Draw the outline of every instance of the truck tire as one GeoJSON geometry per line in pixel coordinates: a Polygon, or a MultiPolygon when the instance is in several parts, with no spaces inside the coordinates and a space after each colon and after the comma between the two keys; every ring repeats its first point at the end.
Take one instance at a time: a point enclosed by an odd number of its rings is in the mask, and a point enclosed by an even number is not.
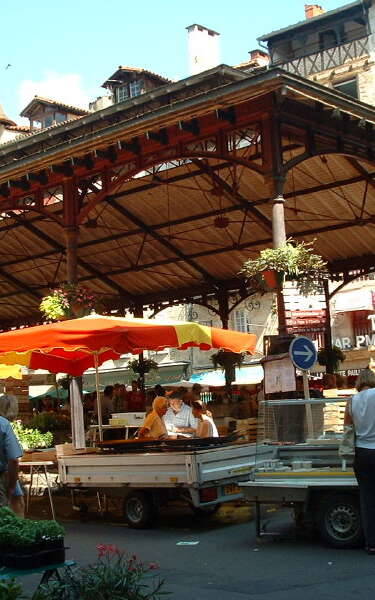
{"type": "Polygon", "coordinates": [[[336,548],[350,548],[357,547],[363,543],[363,534],[360,519],[360,512],[358,502],[356,498],[353,494],[333,494],[322,498],[318,506],[317,523],[320,535],[328,544],[336,548]]]}
{"type": "Polygon", "coordinates": [[[151,494],[141,491],[135,491],[127,495],[124,501],[124,517],[129,526],[136,529],[146,529],[152,527],[157,518],[157,510],[151,494]]]}

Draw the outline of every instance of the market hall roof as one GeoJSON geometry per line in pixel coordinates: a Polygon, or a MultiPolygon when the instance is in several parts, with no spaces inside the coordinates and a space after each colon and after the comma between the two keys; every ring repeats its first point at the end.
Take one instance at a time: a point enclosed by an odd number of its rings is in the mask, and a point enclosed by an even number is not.
{"type": "Polygon", "coordinates": [[[329,261],[332,271],[374,266],[375,225],[374,108],[331,90],[275,68],[251,76],[224,65],[102,110],[0,146],[0,241],[1,263],[0,321],[4,326],[14,318],[37,317],[39,300],[54,283],[65,279],[66,234],[73,205],[62,198],[74,187],[79,214],[78,278],[99,294],[108,305],[157,304],[170,299],[182,300],[212,295],[219,291],[247,293],[243,282],[237,275],[245,258],[272,244],[272,192],[268,185],[273,175],[273,148],[279,135],[282,151],[282,168],[286,178],[284,191],[287,234],[297,239],[316,240],[313,247],[329,261]]]}

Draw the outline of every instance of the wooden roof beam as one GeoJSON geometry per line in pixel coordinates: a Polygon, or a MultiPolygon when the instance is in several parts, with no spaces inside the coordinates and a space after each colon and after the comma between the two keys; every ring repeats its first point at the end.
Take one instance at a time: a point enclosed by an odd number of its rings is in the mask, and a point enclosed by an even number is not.
{"type": "MultiPolygon", "coordinates": [[[[77,264],[92,275],[105,283],[120,294],[127,296],[132,302],[134,298],[131,294],[128,294],[124,288],[110,279],[107,275],[80,258],[77,256],[77,264]]],[[[23,226],[39,238],[51,246],[58,252],[65,254],[66,248],[47,234],[40,230],[34,225],[16,215],[13,212],[13,217],[17,220],[22,223],[23,226]]]]}
{"type": "Polygon", "coordinates": [[[251,214],[254,220],[262,229],[268,233],[272,233],[272,222],[248,201],[237,191],[233,189],[230,185],[212,170],[210,166],[205,160],[199,159],[193,159],[192,161],[196,166],[200,166],[214,184],[219,186],[223,191],[223,195],[225,196],[233,202],[235,201],[239,202],[239,208],[251,214]]]}
{"type": "Polygon", "coordinates": [[[149,226],[123,206],[112,200],[110,203],[112,207],[128,219],[130,220],[138,227],[173,253],[178,259],[183,261],[190,265],[195,271],[200,273],[206,280],[213,282],[215,281],[211,274],[189,257],[182,252],[170,242],[161,235],[155,231],[149,226]]]}

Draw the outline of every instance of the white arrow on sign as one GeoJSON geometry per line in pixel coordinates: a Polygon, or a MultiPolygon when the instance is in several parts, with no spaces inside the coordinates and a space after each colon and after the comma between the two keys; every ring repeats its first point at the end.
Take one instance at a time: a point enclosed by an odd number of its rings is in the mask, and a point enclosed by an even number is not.
{"type": "Polygon", "coordinates": [[[314,353],[311,350],[308,346],[304,345],[305,351],[299,350],[301,351],[295,350],[294,353],[295,355],[304,356],[305,356],[304,362],[308,362],[312,357],[314,353]]]}

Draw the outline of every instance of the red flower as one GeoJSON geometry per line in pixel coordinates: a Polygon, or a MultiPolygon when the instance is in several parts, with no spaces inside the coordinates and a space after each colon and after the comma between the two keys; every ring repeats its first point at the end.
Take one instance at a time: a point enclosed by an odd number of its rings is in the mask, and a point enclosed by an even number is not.
{"type": "Polygon", "coordinates": [[[108,551],[108,546],[103,544],[99,544],[98,543],[97,548],[99,554],[99,558],[102,558],[108,551]]]}
{"type": "Polygon", "coordinates": [[[154,570],[159,569],[159,565],[158,564],[154,562],[150,562],[149,564],[149,568],[150,570],[154,570]]]}

